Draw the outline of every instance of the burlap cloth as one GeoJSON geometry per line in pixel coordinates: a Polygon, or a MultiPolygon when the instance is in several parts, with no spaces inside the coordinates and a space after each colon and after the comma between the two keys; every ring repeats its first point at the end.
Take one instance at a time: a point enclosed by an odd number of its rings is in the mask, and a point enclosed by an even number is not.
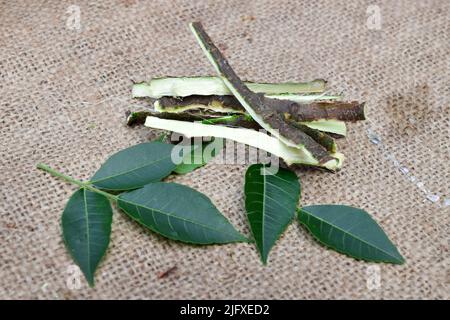
{"type": "MultiPolygon", "coordinates": [[[[450,173],[449,160],[450,1],[445,1],[175,1],[30,1],[0,1],[0,82],[1,130],[0,281],[0,298],[101,298],[196,298],[292,298],[449,298],[449,201],[450,173]],[[336,174],[303,169],[296,170],[302,181],[303,204],[345,203],[366,209],[378,221],[406,259],[406,264],[401,266],[360,262],[324,248],[295,223],[290,227],[271,253],[268,267],[261,266],[255,246],[249,244],[197,247],[169,241],[144,229],[115,210],[111,245],[96,274],[96,288],[90,289],[82,278],[80,283],[72,279],[73,264],[61,240],[60,215],[74,187],[35,169],[36,162],[43,161],[75,177],[87,179],[109,155],[121,149],[156,136],[157,132],[144,127],[131,129],[124,125],[126,110],[139,108],[146,104],[130,99],[131,82],[167,75],[201,75],[214,73],[186,26],[191,20],[201,20],[212,37],[222,48],[239,75],[246,79],[260,81],[328,79],[330,92],[343,92],[347,98],[367,101],[367,121],[349,125],[348,139],[339,141],[339,148],[348,156],[343,170],[336,174]],[[381,15],[381,25],[373,25],[374,8],[368,5],[378,5],[381,15]],[[71,16],[77,10],[69,5],[80,7],[80,30],[71,16]],[[174,266],[175,270],[161,280],[157,275],[174,266]]],[[[193,173],[173,179],[206,193],[240,231],[249,234],[243,203],[243,181],[246,165],[209,165],[193,173]]]]}

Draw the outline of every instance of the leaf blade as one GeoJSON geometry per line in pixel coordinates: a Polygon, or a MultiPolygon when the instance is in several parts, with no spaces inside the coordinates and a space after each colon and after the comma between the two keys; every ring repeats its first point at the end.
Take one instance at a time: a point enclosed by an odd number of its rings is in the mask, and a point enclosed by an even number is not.
{"type": "Polygon", "coordinates": [[[157,141],[143,143],[127,148],[116,153],[109,157],[91,179],[90,183],[101,189],[112,190],[129,190],[139,188],[150,182],[158,181],[169,175],[176,166],[171,159],[171,153],[173,145],[157,141]]]}
{"type": "Polygon", "coordinates": [[[82,271],[90,285],[94,286],[94,273],[100,261],[104,255],[108,247],[111,233],[112,211],[110,203],[108,199],[102,195],[86,190],[82,188],[76,191],[69,200],[63,212],[62,219],[62,228],[64,241],[72,257],[82,271]]]}
{"type": "Polygon", "coordinates": [[[239,233],[223,215],[219,211],[205,195],[193,189],[186,186],[174,183],[168,183],[157,182],[148,184],[140,189],[120,194],[118,197],[118,204],[121,209],[132,218],[151,230],[169,239],[190,243],[199,244],[225,243],[247,241],[246,237],[239,233]]]}
{"type": "Polygon", "coordinates": [[[343,205],[316,205],[303,208],[299,210],[298,215],[299,220],[314,236],[318,240],[323,244],[337,251],[348,255],[356,259],[377,262],[385,262],[399,264],[404,263],[404,259],[379,225],[370,216],[367,212],[361,209],[343,205]]]}
{"type": "Polygon", "coordinates": [[[298,178],[295,173],[287,169],[279,168],[277,173],[264,175],[261,170],[267,169],[267,167],[261,164],[254,164],[249,167],[245,176],[245,185],[244,189],[245,197],[245,204],[247,215],[253,235],[263,263],[266,264],[269,252],[284,231],[295,216],[296,209],[300,194],[300,184],[298,178]]]}

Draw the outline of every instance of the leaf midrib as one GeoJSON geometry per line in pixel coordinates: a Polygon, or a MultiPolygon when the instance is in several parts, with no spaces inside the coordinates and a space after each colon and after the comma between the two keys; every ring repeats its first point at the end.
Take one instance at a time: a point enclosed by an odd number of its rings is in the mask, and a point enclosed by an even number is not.
{"type": "Polygon", "coordinates": [[[309,216],[311,216],[321,221],[321,222],[333,227],[338,230],[342,231],[345,234],[349,235],[349,236],[354,238],[365,244],[378,250],[399,261],[402,261],[398,257],[394,256],[390,253],[389,253],[375,245],[371,244],[355,235],[350,233],[339,227],[328,222],[327,221],[320,218],[303,209],[299,210],[306,213],[309,216]]]}
{"type": "MultiPolygon", "coordinates": [[[[294,199],[289,192],[283,189],[277,185],[269,181],[265,174],[257,174],[262,177],[262,181],[253,181],[249,182],[249,185],[254,184],[263,184],[263,194],[257,191],[253,191],[247,192],[247,194],[262,195],[263,200],[258,202],[262,203],[262,210],[261,233],[261,246],[260,248],[263,260],[268,258],[265,255],[269,252],[265,252],[266,246],[265,230],[266,214],[266,209],[268,204],[267,200],[271,200],[282,208],[287,209],[284,205],[274,198],[270,197],[267,193],[267,185],[271,185],[281,192],[289,198],[298,202],[298,199],[294,199]]],[[[268,175],[276,179],[286,182],[290,186],[288,187],[293,187],[295,185],[290,181],[282,178],[277,175],[268,175]]],[[[259,170],[264,167],[258,167],[254,170],[259,170]]],[[[295,211],[291,218],[291,221],[295,216],[295,211]]],[[[281,236],[281,232],[277,237],[277,239],[281,236]]],[[[259,212],[256,209],[254,212],[255,213],[259,212]]],[[[275,217],[273,220],[276,221],[275,217]]]]}
{"type": "MultiPolygon", "coordinates": [[[[268,181],[267,180],[267,184],[272,186],[279,190],[286,195],[291,199],[295,201],[298,199],[293,198],[290,193],[283,189],[279,186],[275,184],[268,181]]],[[[262,184],[262,182],[254,181],[252,181],[251,184],[262,184]]],[[[257,192],[253,192],[251,193],[255,193],[257,192]]]]}
{"type": "Polygon", "coordinates": [[[109,179],[118,177],[129,173],[143,168],[154,164],[166,159],[171,158],[169,157],[163,157],[165,158],[161,158],[150,163],[145,164],[128,170],[115,175],[111,175],[101,179],[97,180],[90,181],[90,183],[94,184],[109,179]]]}
{"type": "MultiPolygon", "coordinates": [[[[182,221],[191,223],[205,228],[211,230],[229,235],[236,236],[231,233],[219,230],[220,229],[215,229],[206,225],[201,224],[188,219],[186,219],[166,213],[157,209],[151,208],[144,205],[133,202],[128,200],[124,200],[124,199],[119,197],[119,200],[135,206],[137,209],[137,207],[141,207],[151,211],[155,211],[160,213],[161,214],[178,219],[182,221]]],[[[141,218],[141,222],[143,222],[142,216],[139,211],[139,215],[141,218]]],[[[236,231],[241,237],[246,238],[239,234],[241,233],[236,231]]],[[[155,220],[154,218],[155,222],[156,224],[156,218],[155,220]]]]}
{"type": "MultiPolygon", "coordinates": [[[[266,197],[266,176],[264,173],[263,178],[263,205],[262,230],[262,247],[261,249],[263,253],[264,251],[264,257],[266,254],[264,249],[265,247],[265,236],[264,238],[265,231],[264,233],[265,227],[265,221],[266,197]]],[[[266,259],[266,257],[263,258],[266,259]]]]}
{"type": "Polygon", "coordinates": [[[91,277],[92,275],[90,253],[90,236],[89,219],[89,215],[87,207],[87,200],[86,195],[87,191],[86,189],[82,189],[83,194],[84,208],[86,222],[87,238],[87,257],[89,276],[91,277]]]}

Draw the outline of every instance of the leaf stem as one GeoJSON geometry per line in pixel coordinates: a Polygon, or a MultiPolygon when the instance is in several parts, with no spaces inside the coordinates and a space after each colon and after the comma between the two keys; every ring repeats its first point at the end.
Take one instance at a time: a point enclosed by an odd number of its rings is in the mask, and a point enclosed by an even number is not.
{"type": "Polygon", "coordinates": [[[43,163],[37,163],[37,168],[49,173],[54,176],[60,178],[61,178],[66,181],[79,186],[79,187],[84,188],[88,190],[102,195],[113,201],[117,201],[118,197],[112,194],[100,190],[89,184],[89,182],[83,182],[79,180],[73,178],[69,176],[57,171],[54,169],[43,163]]]}

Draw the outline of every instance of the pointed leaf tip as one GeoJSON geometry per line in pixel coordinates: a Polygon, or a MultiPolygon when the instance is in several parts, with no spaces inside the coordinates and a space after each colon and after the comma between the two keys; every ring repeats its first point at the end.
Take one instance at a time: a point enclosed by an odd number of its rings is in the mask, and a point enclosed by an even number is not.
{"type": "Polygon", "coordinates": [[[298,178],[295,173],[289,170],[281,168],[274,174],[270,174],[268,167],[261,164],[255,164],[248,167],[245,177],[245,206],[252,233],[263,264],[267,264],[268,257],[270,250],[295,216],[296,209],[300,194],[300,184],[298,178]]]}

